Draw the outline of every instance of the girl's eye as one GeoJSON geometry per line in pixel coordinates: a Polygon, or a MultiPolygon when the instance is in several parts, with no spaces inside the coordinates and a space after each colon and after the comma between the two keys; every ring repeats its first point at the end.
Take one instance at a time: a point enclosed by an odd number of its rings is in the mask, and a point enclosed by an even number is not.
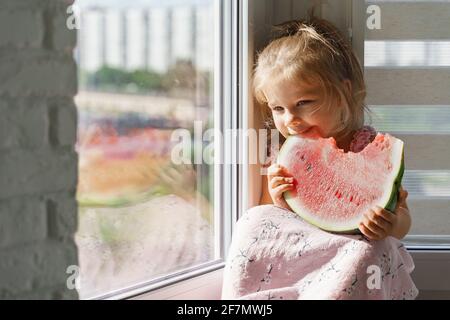
{"type": "Polygon", "coordinates": [[[278,111],[279,112],[283,111],[283,107],[279,106],[277,106],[273,108],[273,111],[278,111]]]}
{"type": "Polygon", "coordinates": [[[314,101],[308,100],[302,100],[304,101],[299,101],[297,104],[297,106],[301,106],[300,107],[306,104],[313,102],[314,101]]]}

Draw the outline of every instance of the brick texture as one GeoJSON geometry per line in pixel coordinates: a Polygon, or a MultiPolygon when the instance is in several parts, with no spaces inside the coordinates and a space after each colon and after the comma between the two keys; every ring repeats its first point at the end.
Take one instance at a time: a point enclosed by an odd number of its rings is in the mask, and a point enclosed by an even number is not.
{"type": "Polygon", "coordinates": [[[0,5],[0,128],[0,299],[78,299],[77,291],[67,287],[67,267],[78,264],[74,234],[77,228],[77,203],[75,199],[77,180],[77,154],[74,147],[76,141],[77,113],[73,98],[77,91],[77,76],[76,65],[72,55],[76,42],[76,30],[70,30],[66,27],[67,7],[74,2],[70,0],[1,0],[0,5]]]}

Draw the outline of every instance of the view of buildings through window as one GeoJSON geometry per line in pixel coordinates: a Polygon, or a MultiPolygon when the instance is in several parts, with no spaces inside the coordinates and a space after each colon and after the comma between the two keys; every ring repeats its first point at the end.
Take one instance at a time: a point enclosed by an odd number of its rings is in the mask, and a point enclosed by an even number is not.
{"type": "Polygon", "coordinates": [[[78,113],[78,126],[77,151],[79,155],[79,178],[77,192],[79,208],[79,228],[76,236],[80,263],[80,297],[96,296],[154,279],[161,276],[214,259],[213,190],[213,169],[206,164],[176,165],[171,160],[171,150],[176,141],[170,140],[175,129],[183,128],[192,132],[195,121],[201,121],[204,130],[211,128],[213,111],[214,41],[214,4],[212,0],[170,1],[122,1],[80,0],[75,3],[79,12],[78,45],[74,54],[79,68],[79,92],[76,98],[78,113]]]}

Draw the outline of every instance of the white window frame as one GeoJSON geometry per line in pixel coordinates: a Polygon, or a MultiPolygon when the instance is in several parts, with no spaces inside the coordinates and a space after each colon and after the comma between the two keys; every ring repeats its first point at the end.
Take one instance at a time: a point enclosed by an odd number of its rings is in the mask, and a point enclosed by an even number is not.
{"type": "MultiPolygon", "coordinates": [[[[239,164],[216,166],[215,195],[215,224],[221,231],[217,243],[222,258],[194,268],[182,270],[177,274],[168,275],[165,279],[156,279],[151,283],[107,297],[114,299],[130,298],[137,299],[219,299],[222,283],[223,269],[235,223],[240,215],[247,207],[249,198],[247,192],[250,178],[248,167],[241,164],[246,163],[248,146],[247,141],[239,139],[225,139],[222,152],[243,161],[239,164]]],[[[216,48],[216,57],[215,82],[215,122],[215,126],[223,132],[227,129],[247,129],[248,121],[248,66],[247,59],[249,55],[248,40],[248,5],[251,0],[217,0],[216,15],[221,18],[217,21],[216,48]]],[[[419,298],[438,297],[449,297],[450,287],[450,278],[446,275],[450,267],[450,248],[427,245],[414,244],[407,247],[415,262],[416,267],[413,273],[413,279],[420,291],[419,298]]],[[[349,30],[354,49],[363,64],[364,31],[365,23],[364,0],[346,0],[349,5],[348,14],[349,30]]],[[[295,18],[299,12],[293,11],[286,19],[295,18]]],[[[263,0],[261,5],[270,5],[272,0],[263,0]]],[[[269,17],[270,13],[266,18],[270,20],[281,17],[269,17]]],[[[287,4],[290,0],[282,0],[283,4],[287,4]]]]}
{"type": "Polygon", "coordinates": [[[214,242],[216,258],[210,261],[147,281],[90,298],[111,300],[126,299],[167,299],[191,292],[199,299],[220,299],[221,280],[232,232],[246,201],[247,179],[247,171],[244,165],[246,156],[244,141],[241,136],[223,134],[228,131],[237,133],[237,129],[246,129],[248,105],[245,97],[247,97],[247,73],[243,58],[247,53],[247,0],[215,0],[214,4],[215,42],[214,83],[214,125],[222,134],[224,138],[221,146],[217,138],[215,142],[215,151],[219,148],[224,156],[224,164],[214,164],[214,242]],[[216,287],[214,292],[211,296],[210,286],[216,287]],[[205,290],[198,290],[206,286],[205,290]]]}

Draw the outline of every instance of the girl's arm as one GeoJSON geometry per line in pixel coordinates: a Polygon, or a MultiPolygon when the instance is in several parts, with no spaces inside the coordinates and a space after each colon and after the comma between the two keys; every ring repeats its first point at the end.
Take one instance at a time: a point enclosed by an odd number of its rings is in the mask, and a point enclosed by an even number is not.
{"type": "Polygon", "coordinates": [[[393,225],[392,235],[398,239],[401,239],[405,237],[408,233],[410,229],[411,225],[411,218],[408,207],[405,200],[403,203],[404,206],[397,209],[396,212],[397,223],[393,225]]]}
{"type": "Polygon", "coordinates": [[[269,204],[273,204],[273,203],[272,199],[268,190],[268,182],[267,175],[263,175],[262,178],[262,192],[259,205],[269,204]]]}

